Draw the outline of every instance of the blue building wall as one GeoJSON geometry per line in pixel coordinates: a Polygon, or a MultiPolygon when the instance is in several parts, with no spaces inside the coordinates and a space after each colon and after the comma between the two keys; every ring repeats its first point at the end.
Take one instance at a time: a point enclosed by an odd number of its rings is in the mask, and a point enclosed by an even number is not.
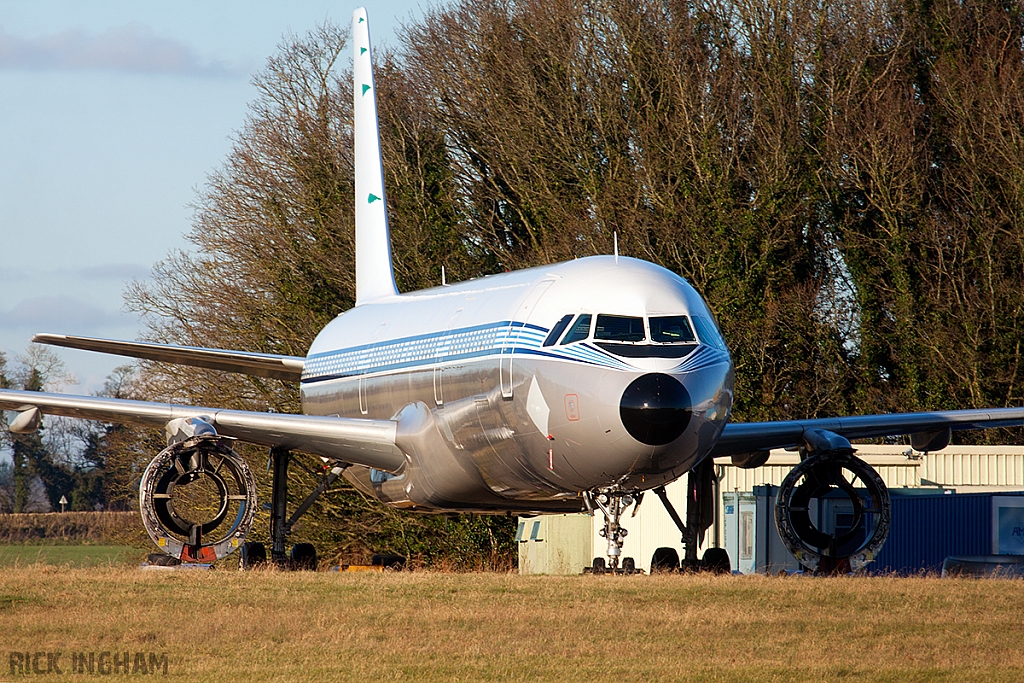
{"type": "Polygon", "coordinates": [[[944,558],[951,555],[982,555],[991,553],[992,537],[992,493],[929,495],[906,495],[897,490],[891,490],[892,510],[892,525],[888,539],[869,569],[871,573],[889,573],[910,574],[924,572],[940,572],[944,558]]]}

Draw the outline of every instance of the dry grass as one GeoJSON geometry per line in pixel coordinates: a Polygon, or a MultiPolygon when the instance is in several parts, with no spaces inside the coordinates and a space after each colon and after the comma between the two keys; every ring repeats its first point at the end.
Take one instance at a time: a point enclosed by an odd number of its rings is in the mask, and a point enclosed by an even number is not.
{"type": "MultiPolygon", "coordinates": [[[[550,681],[834,681],[1016,681],[1024,679],[1024,581],[873,578],[848,579],[674,576],[638,577],[521,577],[517,575],[416,573],[385,574],[190,572],[160,573],[116,568],[68,569],[42,567],[7,569],[0,577],[0,617],[7,651],[93,651],[168,652],[170,677],[212,682],[243,676],[275,681],[440,681],[465,680],[550,681]]],[[[2,653],[0,677],[7,676],[7,653],[2,653]]],[[[53,680],[74,678],[66,672],[53,680]]]]}

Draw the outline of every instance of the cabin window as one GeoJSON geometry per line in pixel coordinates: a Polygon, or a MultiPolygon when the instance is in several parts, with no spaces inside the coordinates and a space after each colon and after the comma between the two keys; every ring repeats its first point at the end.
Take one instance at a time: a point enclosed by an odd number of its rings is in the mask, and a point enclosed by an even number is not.
{"type": "Polygon", "coordinates": [[[563,345],[589,338],[592,316],[589,314],[584,314],[579,316],[573,326],[562,340],[561,344],[563,345]]]}
{"type": "Polygon", "coordinates": [[[573,315],[569,314],[564,316],[554,325],[549,334],[541,346],[547,347],[555,345],[562,334],[573,318],[573,315]]]}
{"type": "Polygon", "coordinates": [[[666,317],[651,317],[649,321],[652,341],[667,343],[695,342],[696,338],[686,316],[670,316],[666,317]]]}
{"type": "Polygon", "coordinates": [[[595,333],[595,339],[626,342],[634,342],[643,341],[645,337],[643,318],[639,317],[616,316],[610,315],[598,315],[595,333]]]}

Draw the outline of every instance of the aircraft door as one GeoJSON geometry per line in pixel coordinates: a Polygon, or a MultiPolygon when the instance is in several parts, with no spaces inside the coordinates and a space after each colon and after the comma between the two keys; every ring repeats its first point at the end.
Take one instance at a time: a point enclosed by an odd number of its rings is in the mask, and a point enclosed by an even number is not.
{"type": "Polygon", "coordinates": [[[435,361],[433,375],[433,380],[435,404],[440,407],[444,402],[443,387],[443,378],[445,366],[445,358],[451,354],[451,331],[455,326],[456,322],[463,310],[459,308],[452,315],[448,322],[445,334],[439,337],[435,351],[435,361]]]}
{"type": "Polygon", "coordinates": [[[539,301],[555,280],[548,279],[540,282],[526,295],[517,309],[506,331],[504,341],[501,348],[499,363],[499,379],[503,398],[508,399],[513,398],[513,360],[517,343],[527,343],[527,338],[524,334],[524,327],[531,319],[539,301]]]}
{"type": "Polygon", "coordinates": [[[388,323],[384,322],[378,328],[374,334],[371,343],[364,349],[360,355],[359,368],[358,393],[360,412],[363,416],[368,414],[368,404],[366,392],[366,382],[365,375],[370,368],[374,365],[374,353],[378,340],[382,337],[388,323]]]}

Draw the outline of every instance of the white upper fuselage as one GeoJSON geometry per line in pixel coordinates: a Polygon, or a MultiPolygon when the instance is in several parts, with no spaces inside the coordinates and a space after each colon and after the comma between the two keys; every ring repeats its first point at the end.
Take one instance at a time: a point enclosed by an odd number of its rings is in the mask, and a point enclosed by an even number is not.
{"type": "Polygon", "coordinates": [[[425,452],[409,455],[409,466],[398,477],[378,476],[374,487],[367,487],[368,471],[361,482],[381,499],[397,505],[451,509],[491,509],[518,499],[543,510],[542,501],[562,501],[588,489],[615,484],[646,489],[681,475],[707,454],[727,420],[732,398],[732,363],[702,299],[684,279],[652,263],[624,257],[600,256],[503,274],[381,299],[358,306],[337,317],[318,336],[309,351],[302,380],[303,411],[309,414],[390,419],[413,403],[428,413],[436,434],[425,452]],[[682,433],[663,444],[640,443],[623,424],[623,393],[638,377],[670,375],[682,385],[690,405],[682,433]],[[698,338],[684,345],[655,342],[650,320],[687,315],[698,338]],[[613,342],[596,338],[598,316],[634,317],[634,335],[642,335],[643,341],[613,342]],[[568,329],[589,313],[591,330],[583,340],[562,344],[566,329],[545,344],[553,325],[569,315],[568,329]],[[431,478],[431,459],[451,461],[431,478]],[[466,477],[453,484],[452,466],[466,477]]]}

